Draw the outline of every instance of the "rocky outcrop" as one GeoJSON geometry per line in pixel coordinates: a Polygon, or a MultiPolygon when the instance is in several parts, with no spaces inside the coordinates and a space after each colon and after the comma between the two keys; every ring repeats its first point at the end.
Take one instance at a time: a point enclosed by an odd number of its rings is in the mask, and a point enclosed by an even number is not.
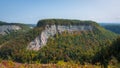
{"type": "Polygon", "coordinates": [[[49,37],[53,37],[55,34],[65,32],[63,31],[67,31],[71,33],[71,32],[76,31],[90,31],[94,28],[93,27],[92,25],[46,25],[45,28],[38,37],[37,37],[32,41],[30,42],[27,48],[27,49],[32,50],[39,50],[42,46],[46,45],[47,41],[49,37]]]}
{"type": "Polygon", "coordinates": [[[1,25],[0,28],[0,34],[2,35],[6,35],[4,34],[11,32],[9,31],[14,31],[22,29],[20,28],[22,27],[15,25],[1,25]]]}

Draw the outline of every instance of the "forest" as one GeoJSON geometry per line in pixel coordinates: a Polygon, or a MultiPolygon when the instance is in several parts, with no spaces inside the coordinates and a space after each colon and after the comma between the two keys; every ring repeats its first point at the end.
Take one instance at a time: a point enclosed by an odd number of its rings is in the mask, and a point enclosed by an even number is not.
{"type": "Polygon", "coordinates": [[[104,67],[104,68],[108,68],[109,65],[112,65],[117,67],[115,68],[119,67],[120,61],[120,39],[119,34],[114,33],[102,27],[95,22],[91,21],[83,21],[75,20],[57,19],[44,19],[46,20],[42,20],[38,21],[37,27],[36,27],[32,29],[22,30],[15,32],[14,31],[9,34],[2,36],[0,36],[0,59],[3,60],[10,60],[15,62],[32,64],[36,63],[43,64],[53,64],[72,63],[82,65],[90,64],[93,65],[98,65],[98,64],[104,67]],[[76,31],[72,33],[72,34],[66,31],[62,32],[62,34],[57,34],[53,37],[50,37],[48,40],[47,44],[38,51],[31,50],[27,50],[26,48],[30,41],[34,40],[39,34],[40,36],[41,31],[45,29],[44,26],[49,24],[52,25],[83,25],[81,24],[87,25],[91,25],[95,27],[94,30],[90,31],[76,31]]]}
{"type": "Polygon", "coordinates": [[[106,29],[116,33],[119,34],[120,34],[119,28],[120,30],[120,24],[114,23],[116,24],[107,23],[109,24],[99,24],[102,26],[106,29]]]}

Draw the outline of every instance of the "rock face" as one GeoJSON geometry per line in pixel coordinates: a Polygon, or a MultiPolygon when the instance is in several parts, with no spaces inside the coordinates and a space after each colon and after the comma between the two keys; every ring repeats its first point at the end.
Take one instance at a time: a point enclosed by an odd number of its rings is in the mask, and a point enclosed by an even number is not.
{"type": "Polygon", "coordinates": [[[60,33],[66,31],[70,32],[70,33],[74,31],[91,31],[93,28],[93,26],[89,25],[68,25],[70,26],[66,25],[46,25],[45,28],[46,29],[42,31],[41,34],[32,41],[30,42],[27,48],[27,49],[32,50],[39,50],[42,46],[46,45],[47,41],[49,37],[53,37],[55,34],[60,33]]]}
{"type": "Polygon", "coordinates": [[[0,33],[1,35],[5,35],[5,34],[10,32],[8,31],[15,31],[21,29],[21,27],[16,25],[1,25],[0,28],[0,33]]]}

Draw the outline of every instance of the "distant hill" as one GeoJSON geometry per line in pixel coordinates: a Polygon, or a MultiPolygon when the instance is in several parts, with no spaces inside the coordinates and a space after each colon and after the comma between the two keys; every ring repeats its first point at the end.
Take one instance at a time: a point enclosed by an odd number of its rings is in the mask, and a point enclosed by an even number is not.
{"type": "Polygon", "coordinates": [[[27,25],[19,23],[9,23],[0,21],[0,45],[13,39],[19,36],[20,34],[25,33],[30,30],[30,27],[27,25]]]}
{"type": "Polygon", "coordinates": [[[25,24],[27,25],[34,28],[35,26],[36,28],[36,24],[25,24]]]}
{"type": "Polygon", "coordinates": [[[26,24],[16,23],[9,23],[0,21],[0,34],[2,34],[3,35],[12,31],[21,30],[25,30],[29,29],[29,26],[25,25],[26,24]]]}
{"type": "Polygon", "coordinates": [[[120,24],[118,23],[101,23],[100,25],[104,27],[105,29],[109,30],[118,34],[120,34],[120,24]]]}

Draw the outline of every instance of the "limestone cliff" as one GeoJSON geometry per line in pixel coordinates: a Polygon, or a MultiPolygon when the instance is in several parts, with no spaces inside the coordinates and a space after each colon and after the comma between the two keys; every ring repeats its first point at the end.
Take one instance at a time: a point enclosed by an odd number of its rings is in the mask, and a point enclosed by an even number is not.
{"type": "Polygon", "coordinates": [[[27,49],[32,50],[39,50],[42,46],[46,45],[47,41],[49,37],[53,37],[55,34],[60,33],[66,31],[70,32],[70,33],[74,31],[90,31],[94,28],[93,27],[92,25],[87,25],[84,24],[80,25],[46,25],[44,30],[42,31],[40,35],[36,37],[33,41],[30,42],[27,48],[27,49]]]}
{"type": "Polygon", "coordinates": [[[15,31],[21,29],[21,27],[16,25],[0,25],[0,33],[1,35],[5,35],[5,34],[10,32],[8,31],[15,31]]]}

